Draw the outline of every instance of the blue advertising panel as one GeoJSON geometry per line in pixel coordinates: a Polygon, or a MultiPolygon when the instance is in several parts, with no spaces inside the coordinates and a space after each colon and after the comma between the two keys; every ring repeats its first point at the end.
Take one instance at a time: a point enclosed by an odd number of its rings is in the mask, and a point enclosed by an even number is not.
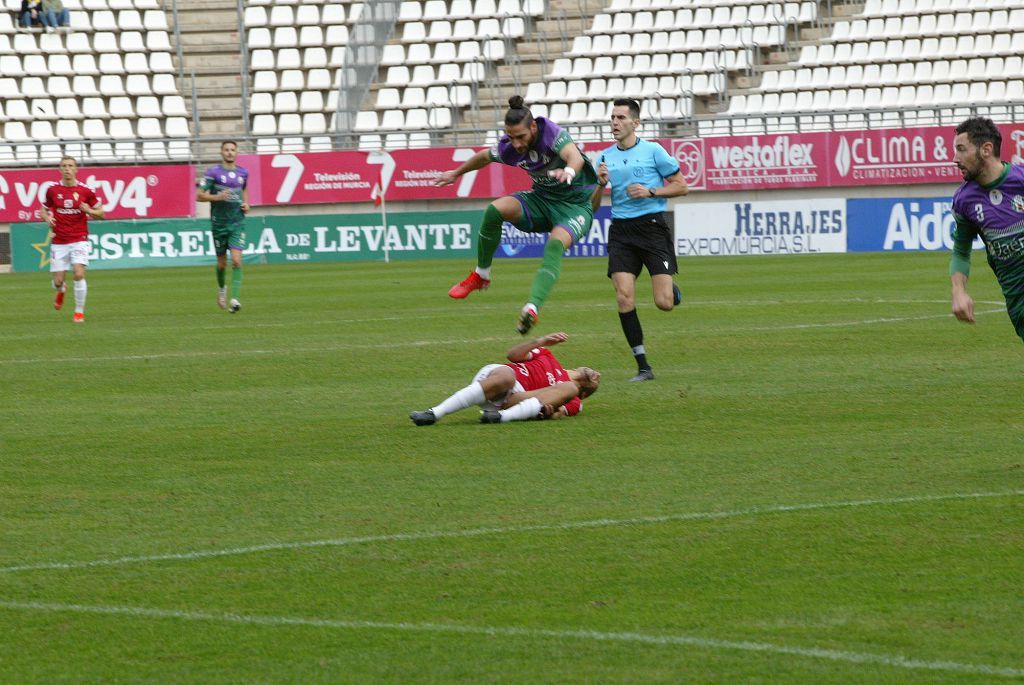
{"type": "MultiPolygon", "coordinates": [[[[952,245],[951,230],[955,224],[951,212],[951,197],[932,198],[908,198],[848,199],[847,204],[848,232],[847,247],[848,252],[868,252],[922,250],[949,250],[952,245]]],[[[975,249],[983,247],[980,238],[974,245],[975,249]]]]}

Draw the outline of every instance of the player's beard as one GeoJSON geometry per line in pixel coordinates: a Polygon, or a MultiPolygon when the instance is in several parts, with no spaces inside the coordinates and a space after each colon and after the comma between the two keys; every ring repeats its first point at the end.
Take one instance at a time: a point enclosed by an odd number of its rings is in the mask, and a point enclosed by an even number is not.
{"type": "Polygon", "coordinates": [[[961,167],[961,172],[965,181],[975,181],[980,174],[983,167],[983,162],[980,155],[980,150],[975,155],[974,160],[975,164],[971,168],[965,164],[961,167]]]}

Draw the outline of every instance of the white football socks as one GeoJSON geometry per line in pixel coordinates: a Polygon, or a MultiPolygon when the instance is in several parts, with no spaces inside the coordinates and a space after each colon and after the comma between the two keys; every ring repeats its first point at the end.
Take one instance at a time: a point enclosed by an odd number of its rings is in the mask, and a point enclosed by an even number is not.
{"type": "Polygon", "coordinates": [[[501,422],[508,422],[520,420],[528,420],[536,418],[541,412],[542,405],[539,399],[535,397],[531,397],[507,409],[500,410],[501,422]]]}
{"type": "Polygon", "coordinates": [[[475,268],[476,273],[482,278],[489,281],[490,277],[491,267],[479,267],[479,266],[475,268]]]}
{"type": "Polygon", "coordinates": [[[84,313],[87,293],[87,288],[86,279],[74,281],[75,311],[77,313],[84,313]]]}
{"type": "Polygon", "coordinates": [[[445,400],[440,404],[432,409],[437,419],[466,408],[470,406],[477,405],[485,401],[485,394],[480,383],[474,382],[458,391],[445,400]]]}

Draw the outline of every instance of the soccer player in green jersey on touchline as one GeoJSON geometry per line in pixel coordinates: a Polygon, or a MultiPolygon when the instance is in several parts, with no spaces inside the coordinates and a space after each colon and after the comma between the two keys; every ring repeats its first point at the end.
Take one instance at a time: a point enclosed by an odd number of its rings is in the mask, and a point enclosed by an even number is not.
{"type": "Polygon", "coordinates": [[[988,262],[1000,285],[1006,301],[1007,311],[1018,335],[1024,340],[1024,168],[1000,161],[1001,133],[991,119],[975,117],[963,121],[956,129],[954,162],[964,176],[964,182],[953,195],[952,208],[955,224],[952,230],[953,248],[950,265],[952,312],[959,321],[974,323],[974,302],[965,289],[969,274],[972,243],[979,236],[985,244],[988,262]]]}
{"type": "Polygon", "coordinates": [[[488,288],[493,257],[501,241],[502,225],[505,220],[524,232],[549,233],[541,266],[534,278],[529,299],[520,312],[516,331],[524,335],[536,324],[539,311],[559,277],[563,253],[590,231],[593,215],[590,198],[597,181],[596,172],[565,130],[544,117],[534,117],[520,96],[512,96],[504,121],[505,132],[493,149],[480,151],[456,169],[438,174],[434,186],[448,186],[464,173],[480,169],[493,162],[519,167],[529,174],[533,182],[531,190],[499,198],[486,208],[478,233],[478,265],[468,277],[448,290],[451,298],[466,298],[471,291],[488,288]]]}
{"type": "Polygon", "coordinates": [[[218,304],[222,309],[228,308],[232,314],[240,310],[239,296],[242,280],[242,252],[245,247],[245,216],[249,209],[248,196],[248,171],[236,164],[237,144],[233,141],[224,141],[221,145],[222,163],[207,170],[197,194],[198,201],[211,203],[211,227],[217,260],[218,304]],[[231,250],[232,264],[232,281],[230,307],[227,301],[226,284],[227,250],[231,250]]]}

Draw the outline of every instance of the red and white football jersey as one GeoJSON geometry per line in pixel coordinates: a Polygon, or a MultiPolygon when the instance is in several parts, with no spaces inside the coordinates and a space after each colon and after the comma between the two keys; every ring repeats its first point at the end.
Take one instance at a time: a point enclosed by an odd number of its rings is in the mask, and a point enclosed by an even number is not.
{"type": "MultiPolygon", "coordinates": [[[[561,382],[567,382],[571,380],[567,372],[551,352],[547,348],[541,347],[531,351],[529,360],[522,362],[516,362],[507,364],[514,372],[518,381],[526,391],[537,390],[555,385],[561,382]]],[[[577,414],[581,407],[581,399],[577,396],[563,406],[569,416],[577,414]]]]}
{"type": "Polygon", "coordinates": [[[66,244],[88,240],[88,217],[79,207],[83,203],[92,208],[98,207],[102,203],[93,190],[81,184],[71,187],[59,183],[47,188],[44,205],[55,218],[53,244],[66,244]]]}

